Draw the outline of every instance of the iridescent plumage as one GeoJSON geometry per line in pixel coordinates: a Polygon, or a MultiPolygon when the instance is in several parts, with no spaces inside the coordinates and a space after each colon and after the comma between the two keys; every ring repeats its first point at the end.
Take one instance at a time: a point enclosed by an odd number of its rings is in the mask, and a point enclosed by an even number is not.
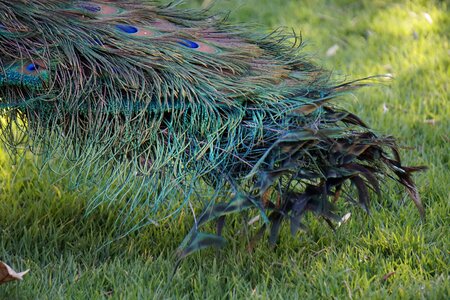
{"type": "Polygon", "coordinates": [[[206,246],[223,244],[220,235],[200,233],[200,227],[208,221],[217,220],[220,234],[225,215],[251,209],[259,211],[265,221],[262,231],[270,225],[270,242],[276,243],[281,222],[288,219],[294,234],[300,226],[304,212],[312,211],[329,221],[338,220],[333,205],[341,193],[356,187],[359,204],[368,210],[371,190],[379,193],[379,178],[393,175],[404,185],[422,214],[423,209],[410,173],[419,169],[401,165],[394,138],[375,135],[357,116],[331,104],[334,99],[359,86],[365,82],[336,83],[330,77],[330,73],[311,63],[299,48],[288,43],[292,37],[279,31],[265,37],[244,26],[235,26],[199,11],[183,11],[172,5],[163,6],[147,1],[99,1],[91,2],[55,0],[0,1],[0,93],[2,114],[5,119],[0,129],[3,139],[12,151],[24,146],[38,155],[42,165],[51,169],[61,176],[69,176],[73,183],[96,187],[97,195],[91,202],[89,210],[109,201],[124,201],[130,211],[147,211],[149,216],[175,214],[190,201],[203,201],[206,207],[183,244],[181,257],[206,246]]]}

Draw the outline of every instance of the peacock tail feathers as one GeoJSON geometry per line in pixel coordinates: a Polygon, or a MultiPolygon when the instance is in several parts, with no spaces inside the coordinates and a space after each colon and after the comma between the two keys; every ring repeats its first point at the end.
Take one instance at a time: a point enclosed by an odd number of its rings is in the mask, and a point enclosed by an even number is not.
{"type": "Polygon", "coordinates": [[[128,211],[146,211],[149,219],[164,210],[166,217],[176,214],[191,201],[203,202],[206,208],[196,219],[196,224],[179,251],[181,258],[203,247],[224,244],[220,234],[227,215],[250,209],[259,211],[265,222],[256,238],[268,228],[270,243],[276,243],[282,221],[288,220],[293,234],[304,225],[300,222],[306,212],[314,212],[331,224],[339,220],[334,203],[344,194],[346,200],[358,204],[368,211],[372,192],[381,193],[380,181],[391,177],[405,186],[421,215],[425,213],[410,173],[423,169],[403,166],[394,139],[376,134],[355,115],[334,104],[340,96],[368,83],[369,79],[345,83],[334,80],[332,74],[311,62],[303,52],[301,38],[278,31],[266,36],[249,27],[231,25],[221,18],[199,11],[181,10],[172,4],[162,5],[150,1],[97,1],[93,2],[58,0],[0,1],[0,110],[5,121],[0,123],[2,139],[13,156],[28,150],[38,155],[40,168],[53,170],[57,178],[68,177],[73,184],[93,186],[97,196],[91,201],[88,211],[108,202],[124,201],[128,209],[122,217],[133,217],[128,211]],[[200,227],[214,220],[218,221],[218,235],[203,233],[200,227]],[[349,192],[353,187],[358,194],[355,201],[349,192]]]}

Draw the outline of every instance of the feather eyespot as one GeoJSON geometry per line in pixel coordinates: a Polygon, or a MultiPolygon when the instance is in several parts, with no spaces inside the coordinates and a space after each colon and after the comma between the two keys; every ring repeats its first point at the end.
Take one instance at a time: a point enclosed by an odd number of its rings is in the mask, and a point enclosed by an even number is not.
{"type": "Polygon", "coordinates": [[[127,24],[119,24],[115,25],[115,27],[117,30],[123,33],[130,35],[137,36],[141,37],[150,36],[156,35],[157,34],[153,31],[135,26],[127,24]]]}
{"type": "Polygon", "coordinates": [[[28,65],[27,65],[25,69],[29,72],[33,72],[38,71],[41,67],[41,66],[37,64],[32,63],[28,65]]]}
{"type": "Polygon", "coordinates": [[[42,62],[38,62],[34,61],[36,62],[29,62],[22,65],[17,66],[17,71],[23,74],[29,74],[27,75],[35,74],[39,72],[44,71],[46,68],[44,63],[42,62]]]}
{"type": "Polygon", "coordinates": [[[182,39],[177,43],[188,48],[195,49],[199,48],[200,47],[199,44],[193,41],[185,39],[182,39]]]}
{"type": "Polygon", "coordinates": [[[91,3],[88,3],[84,4],[80,4],[79,7],[93,13],[97,13],[101,11],[101,6],[100,6],[96,4],[91,3]]]}
{"type": "Polygon", "coordinates": [[[107,5],[99,4],[92,2],[87,2],[79,4],[76,7],[80,9],[84,10],[90,13],[100,15],[112,15],[119,14],[122,10],[116,7],[107,5]]]}
{"type": "Polygon", "coordinates": [[[179,39],[177,42],[178,44],[196,51],[199,52],[213,54],[213,53],[217,53],[220,51],[215,47],[210,45],[202,42],[194,41],[186,39],[179,39]]]}
{"type": "Polygon", "coordinates": [[[140,30],[136,27],[131,25],[123,24],[117,24],[115,27],[119,30],[125,33],[130,34],[134,34],[138,32],[140,30]]]}

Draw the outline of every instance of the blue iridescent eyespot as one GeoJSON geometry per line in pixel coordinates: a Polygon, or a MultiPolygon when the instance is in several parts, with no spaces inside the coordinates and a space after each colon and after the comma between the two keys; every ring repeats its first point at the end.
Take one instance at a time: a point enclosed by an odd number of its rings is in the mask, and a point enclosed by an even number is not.
{"type": "Polygon", "coordinates": [[[6,30],[6,27],[4,25],[0,24],[0,30],[6,30]]]}
{"type": "Polygon", "coordinates": [[[131,25],[123,24],[119,24],[115,26],[117,29],[125,33],[132,34],[137,33],[139,31],[137,27],[131,25]]]}
{"type": "Polygon", "coordinates": [[[180,39],[182,40],[177,43],[179,44],[186,47],[190,48],[195,49],[199,48],[199,44],[198,44],[195,42],[190,40],[184,39],[180,39]]]}
{"type": "Polygon", "coordinates": [[[86,10],[90,12],[96,13],[101,11],[101,7],[99,5],[91,4],[80,4],[79,7],[86,10]]]}
{"type": "Polygon", "coordinates": [[[26,70],[30,72],[38,71],[41,67],[39,65],[31,63],[31,65],[30,63],[27,67],[26,65],[26,70]]]}

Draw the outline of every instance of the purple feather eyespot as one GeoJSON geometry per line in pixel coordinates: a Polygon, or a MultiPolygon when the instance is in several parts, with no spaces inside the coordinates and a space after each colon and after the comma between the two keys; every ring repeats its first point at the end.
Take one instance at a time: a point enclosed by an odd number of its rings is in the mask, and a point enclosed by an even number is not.
{"type": "Polygon", "coordinates": [[[199,44],[193,41],[185,39],[181,39],[178,43],[179,44],[186,47],[193,49],[195,49],[199,48],[199,44]]]}
{"type": "Polygon", "coordinates": [[[117,15],[121,13],[122,9],[119,8],[115,6],[106,5],[104,4],[100,4],[93,2],[84,2],[79,4],[75,7],[82,9],[90,13],[97,15],[97,17],[101,18],[103,16],[113,15],[117,15]]]}
{"type": "Polygon", "coordinates": [[[115,27],[119,30],[125,33],[130,34],[134,34],[138,32],[140,30],[136,27],[131,25],[123,24],[117,24],[115,27]]]}
{"type": "Polygon", "coordinates": [[[93,3],[83,3],[85,4],[80,4],[79,7],[93,13],[97,13],[101,11],[101,6],[93,3]]]}

